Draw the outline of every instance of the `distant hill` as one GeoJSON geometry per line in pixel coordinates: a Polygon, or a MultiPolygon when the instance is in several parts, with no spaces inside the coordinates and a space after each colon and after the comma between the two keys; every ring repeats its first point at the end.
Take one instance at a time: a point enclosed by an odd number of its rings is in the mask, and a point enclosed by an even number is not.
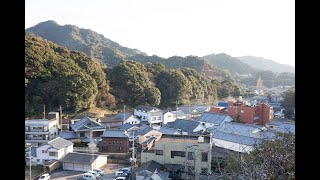
{"type": "Polygon", "coordinates": [[[217,67],[222,69],[226,69],[234,73],[243,74],[249,74],[254,75],[256,72],[256,70],[252,67],[246,63],[244,63],[238,59],[229,55],[225,54],[226,53],[223,53],[219,54],[213,54],[202,57],[206,59],[207,59],[209,63],[217,67]]]}
{"type": "Polygon", "coordinates": [[[50,20],[38,24],[32,27],[25,30],[34,34],[51,41],[55,43],[66,47],[71,50],[82,51],[90,57],[101,61],[108,66],[113,66],[118,65],[121,60],[128,56],[139,55],[146,55],[146,54],[136,49],[132,49],[124,47],[100,34],[89,29],[83,29],[73,25],[67,25],[61,26],[54,21],[50,20]]]}
{"type": "Polygon", "coordinates": [[[124,47],[100,34],[89,29],[83,29],[73,25],[67,25],[61,26],[54,21],[50,20],[38,24],[25,30],[43,38],[51,41],[59,45],[64,46],[71,50],[75,50],[83,52],[88,56],[103,63],[108,67],[118,66],[121,60],[134,60],[142,63],[153,62],[163,63],[168,68],[181,68],[186,67],[194,69],[198,72],[211,79],[225,80],[226,79],[232,79],[232,75],[211,65],[204,59],[196,56],[192,56],[184,57],[174,56],[167,59],[156,56],[147,56],[147,54],[136,49],[132,49],[124,47]]]}
{"type": "Polygon", "coordinates": [[[247,56],[243,56],[241,57],[237,57],[240,61],[249,65],[256,69],[268,71],[266,70],[269,70],[275,73],[279,73],[286,72],[295,73],[295,69],[294,67],[289,65],[283,64],[278,63],[272,60],[266,59],[261,57],[247,56]]]}

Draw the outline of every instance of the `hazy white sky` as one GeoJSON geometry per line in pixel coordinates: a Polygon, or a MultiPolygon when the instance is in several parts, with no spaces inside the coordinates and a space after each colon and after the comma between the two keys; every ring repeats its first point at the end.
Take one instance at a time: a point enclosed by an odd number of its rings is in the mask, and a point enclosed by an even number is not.
{"type": "Polygon", "coordinates": [[[283,64],[295,65],[295,0],[26,0],[26,9],[25,24],[26,28],[30,27],[47,20],[54,20],[61,25],[70,24],[93,30],[118,43],[129,48],[136,48],[150,55],[157,55],[165,58],[175,55],[184,56],[191,55],[202,56],[214,53],[224,53],[234,56],[252,55],[273,60],[283,64]]]}

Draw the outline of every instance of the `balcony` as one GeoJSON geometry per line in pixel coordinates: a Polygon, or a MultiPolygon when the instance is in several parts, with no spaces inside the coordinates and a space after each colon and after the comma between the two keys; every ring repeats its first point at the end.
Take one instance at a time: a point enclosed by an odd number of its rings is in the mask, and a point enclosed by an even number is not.
{"type": "Polygon", "coordinates": [[[49,132],[49,129],[46,127],[36,127],[36,129],[32,127],[26,127],[25,130],[25,132],[49,132]]]}

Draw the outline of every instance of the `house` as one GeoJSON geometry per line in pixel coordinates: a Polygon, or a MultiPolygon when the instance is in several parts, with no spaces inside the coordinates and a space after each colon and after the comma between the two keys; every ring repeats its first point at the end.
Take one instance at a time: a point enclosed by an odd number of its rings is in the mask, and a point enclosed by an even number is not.
{"type": "Polygon", "coordinates": [[[107,155],[90,154],[86,153],[81,153],[69,152],[65,157],[61,159],[63,170],[79,171],[86,172],[93,169],[98,169],[107,164],[107,155]]]}
{"type": "Polygon", "coordinates": [[[143,121],[148,121],[151,126],[156,125],[162,125],[163,121],[162,111],[159,109],[155,107],[139,105],[134,110],[134,115],[140,118],[142,122],[143,121]]]}
{"type": "MultiPolygon", "coordinates": [[[[48,143],[40,145],[41,146],[35,147],[31,147],[31,153],[32,157],[33,157],[31,161],[33,165],[43,165],[47,162],[51,160],[59,160],[67,155],[68,153],[73,152],[73,144],[72,142],[67,140],[60,137],[55,138],[55,139],[48,141],[48,143]]],[[[30,150],[26,155],[28,156],[30,154],[30,150]]]]}
{"type": "Polygon", "coordinates": [[[248,153],[253,150],[254,146],[260,143],[261,143],[261,139],[252,137],[229,133],[220,131],[216,131],[212,136],[212,139],[213,145],[219,147],[230,150],[243,153],[248,153]]]}
{"type": "Polygon", "coordinates": [[[58,134],[58,119],[54,118],[50,119],[34,119],[26,120],[25,123],[25,146],[27,147],[34,146],[38,146],[51,140],[55,138],[58,134]]]}
{"type": "Polygon", "coordinates": [[[183,111],[186,115],[187,117],[185,118],[189,119],[192,119],[197,117],[201,115],[202,113],[207,112],[210,110],[210,106],[205,105],[203,106],[197,105],[199,106],[184,106],[178,107],[178,111],[179,110],[183,111]]]}
{"type": "Polygon", "coordinates": [[[270,121],[273,117],[273,109],[270,105],[266,103],[262,103],[254,104],[250,106],[248,105],[243,101],[238,101],[234,102],[232,101],[228,101],[228,115],[233,119],[236,121],[239,121],[243,123],[247,123],[251,124],[255,123],[259,124],[263,126],[267,123],[271,122],[270,121]]]}
{"type": "Polygon", "coordinates": [[[173,113],[173,118],[176,119],[186,119],[187,118],[186,114],[182,111],[178,109],[179,110],[174,111],[170,111],[173,113]]]}
{"type": "MultiPolygon", "coordinates": [[[[125,130],[129,138],[129,142],[132,142],[133,140],[133,132],[135,132],[139,130],[141,128],[137,125],[139,124],[132,125],[134,124],[125,124],[121,125],[118,129],[122,129],[125,130]]],[[[136,135],[135,138],[136,140],[136,135]]]]}
{"type": "Polygon", "coordinates": [[[234,134],[236,135],[245,136],[249,137],[260,138],[260,134],[261,132],[266,130],[266,128],[262,126],[251,124],[247,124],[232,122],[225,122],[225,123],[218,127],[209,129],[209,130],[211,133],[215,133],[215,131],[217,131],[234,134]]]}
{"type": "Polygon", "coordinates": [[[170,122],[163,126],[166,127],[176,129],[182,132],[182,134],[198,134],[205,130],[205,128],[202,124],[198,122],[193,120],[177,119],[173,122],[170,122]]]}
{"type": "Polygon", "coordinates": [[[122,112],[118,113],[115,117],[117,117],[123,120],[124,120],[123,123],[124,124],[140,124],[140,122],[141,120],[137,117],[130,113],[123,113],[122,112]]]}
{"type": "Polygon", "coordinates": [[[71,122],[70,119],[64,119],[63,117],[62,122],[62,131],[70,131],[71,129],[71,125],[70,127],[71,122]]]}
{"type": "Polygon", "coordinates": [[[153,142],[159,140],[161,138],[162,134],[162,133],[148,126],[142,126],[139,131],[136,132],[135,135],[137,137],[137,141],[142,147],[142,149],[149,148],[153,145],[153,142]]]}
{"type": "Polygon", "coordinates": [[[232,120],[233,119],[229,116],[225,114],[221,114],[208,112],[204,112],[203,114],[196,119],[196,121],[200,122],[205,128],[210,128],[214,126],[219,126],[224,123],[227,122],[231,122],[232,120]]]}
{"type": "Polygon", "coordinates": [[[173,122],[175,120],[174,115],[173,113],[167,110],[164,110],[163,113],[163,124],[167,124],[169,122],[173,122]]]}
{"type": "MultiPolygon", "coordinates": [[[[151,160],[158,162],[160,164],[175,164],[178,168],[180,164],[180,166],[184,166],[185,171],[188,172],[195,173],[197,177],[201,173],[211,173],[211,149],[210,136],[205,136],[183,135],[163,135],[159,140],[155,142],[154,147],[148,150],[141,152],[141,163],[147,162],[151,160]]],[[[186,176],[187,174],[183,173],[179,179],[187,179],[186,176]]]]}
{"type": "Polygon", "coordinates": [[[122,116],[117,114],[118,115],[112,116],[107,116],[101,117],[99,118],[100,124],[101,124],[106,128],[108,129],[113,128],[117,128],[123,124],[124,123],[123,114],[122,116]]]}
{"type": "Polygon", "coordinates": [[[71,125],[71,129],[75,132],[78,138],[82,139],[94,137],[100,137],[105,129],[105,128],[101,123],[97,122],[97,119],[90,118],[86,116],[80,120],[71,125]]]}
{"type": "Polygon", "coordinates": [[[133,179],[135,178],[137,180],[143,180],[150,179],[152,175],[153,175],[156,170],[157,172],[163,169],[163,165],[155,161],[151,160],[149,161],[144,163],[139,167],[133,169],[132,171],[133,177],[134,175],[133,179]]]}
{"type": "Polygon", "coordinates": [[[107,129],[107,131],[106,129],[101,137],[103,139],[100,141],[98,145],[99,149],[99,152],[108,153],[128,153],[129,151],[129,140],[128,136],[125,131],[126,130],[115,130],[107,129]]]}

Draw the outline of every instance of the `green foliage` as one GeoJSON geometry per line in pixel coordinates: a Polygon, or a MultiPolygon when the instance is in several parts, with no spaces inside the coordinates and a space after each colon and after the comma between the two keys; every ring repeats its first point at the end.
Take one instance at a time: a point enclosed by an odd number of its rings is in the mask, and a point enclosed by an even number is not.
{"type": "Polygon", "coordinates": [[[26,91],[26,114],[37,114],[42,112],[42,105],[45,104],[50,109],[55,109],[60,105],[64,106],[66,110],[73,111],[78,111],[95,107],[96,103],[100,101],[97,95],[108,95],[109,86],[106,80],[106,76],[100,64],[87,57],[84,53],[69,51],[64,47],[60,46],[36,36],[30,33],[26,33],[25,38],[25,61],[26,91]]]}
{"type": "Polygon", "coordinates": [[[221,82],[221,84],[218,88],[218,97],[221,98],[226,98],[230,96],[234,97],[238,97],[242,95],[243,95],[243,93],[237,84],[231,81],[228,80],[226,81],[221,82]]]}
{"type": "Polygon", "coordinates": [[[133,107],[140,105],[147,105],[156,106],[160,104],[160,91],[150,83],[147,70],[144,65],[140,63],[132,61],[121,61],[120,65],[113,68],[110,74],[110,84],[112,88],[111,92],[116,96],[118,103],[124,103],[133,107]]]}
{"type": "Polygon", "coordinates": [[[296,88],[292,87],[282,94],[282,95],[284,99],[282,103],[282,105],[285,109],[284,113],[286,118],[293,119],[294,115],[295,103],[295,89],[296,88]]]}
{"type": "Polygon", "coordinates": [[[227,159],[224,176],[229,179],[263,179],[264,176],[266,180],[267,179],[294,179],[295,175],[295,136],[292,134],[287,134],[279,133],[274,140],[265,140],[259,145],[255,147],[253,151],[248,154],[242,154],[242,158],[231,156],[227,159]]]}

